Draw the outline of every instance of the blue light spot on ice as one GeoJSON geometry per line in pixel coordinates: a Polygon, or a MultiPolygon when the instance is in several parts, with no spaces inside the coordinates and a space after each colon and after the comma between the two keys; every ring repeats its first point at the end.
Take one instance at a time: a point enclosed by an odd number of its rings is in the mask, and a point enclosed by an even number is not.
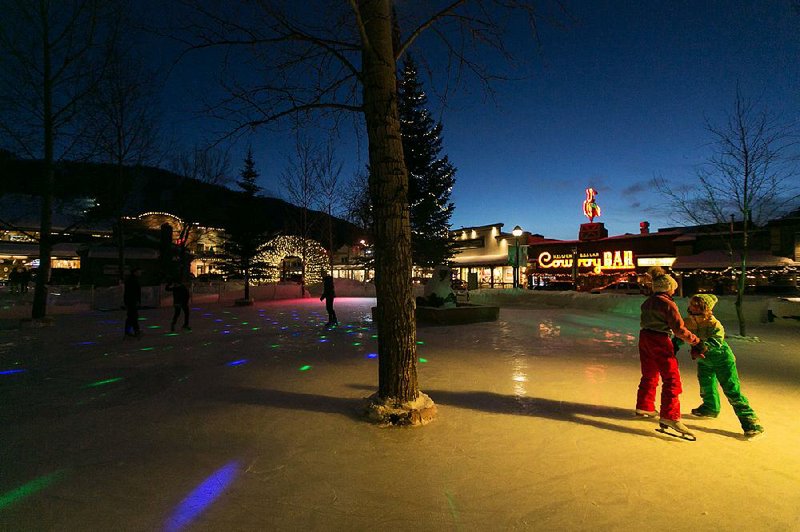
{"type": "Polygon", "coordinates": [[[6,375],[11,374],[22,373],[26,371],[26,369],[12,369],[10,370],[6,370],[0,371],[0,375],[6,375]]]}
{"type": "Polygon", "coordinates": [[[208,477],[183,500],[173,513],[165,524],[165,530],[172,532],[178,531],[190,524],[193,520],[210,506],[224,491],[234,479],[238,472],[239,466],[237,460],[227,464],[208,477]]]}
{"type": "Polygon", "coordinates": [[[239,360],[232,361],[226,364],[229,366],[235,366],[243,364],[249,361],[246,359],[241,359],[239,360]]]}
{"type": "Polygon", "coordinates": [[[378,358],[378,354],[376,353],[370,353],[365,356],[368,358],[373,359],[378,358]]]}

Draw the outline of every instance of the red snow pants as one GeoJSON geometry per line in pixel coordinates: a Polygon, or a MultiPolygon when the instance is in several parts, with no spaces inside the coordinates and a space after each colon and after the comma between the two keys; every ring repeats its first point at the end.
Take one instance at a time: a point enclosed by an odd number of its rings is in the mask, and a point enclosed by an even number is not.
{"type": "Polygon", "coordinates": [[[654,411],[656,390],[660,378],[662,382],[660,417],[664,419],[676,420],[681,418],[680,411],[679,395],[682,390],[678,362],[676,358],[670,336],[667,334],[646,329],[640,331],[638,346],[640,357],[642,375],[638,390],[636,408],[648,411],[654,411]]]}

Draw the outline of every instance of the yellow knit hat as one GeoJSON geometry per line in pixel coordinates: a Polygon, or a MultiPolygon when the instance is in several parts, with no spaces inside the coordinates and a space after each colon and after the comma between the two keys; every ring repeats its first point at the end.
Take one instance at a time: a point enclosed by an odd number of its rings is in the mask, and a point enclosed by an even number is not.
{"type": "Polygon", "coordinates": [[[711,311],[714,307],[718,301],[717,295],[709,294],[696,294],[691,298],[693,299],[697,298],[703,302],[708,310],[711,311]]]}

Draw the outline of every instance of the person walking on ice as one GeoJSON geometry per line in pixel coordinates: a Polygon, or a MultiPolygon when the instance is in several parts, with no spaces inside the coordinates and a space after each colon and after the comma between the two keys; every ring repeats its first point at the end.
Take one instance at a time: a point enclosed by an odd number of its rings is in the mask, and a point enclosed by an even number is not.
{"type": "Polygon", "coordinates": [[[720,411],[720,399],[717,385],[719,384],[737,416],[746,437],[756,436],[764,432],[764,428],[758,423],[758,419],[748,400],[741,392],[735,356],[725,338],[724,328],[720,322],[713,314],[713,309],[718,301],[717,296],[710,294],[696,294],[690,299],[685,323],[687,328],[700,338],[702,343],[692,348],[692,358],[697,360],[697,374],[702,404],[691,411],[693,415],[702,418],[716,418],[720,411]]]}
{"type": "Polygon", "coordinates": [[[334,308],[335,291],[333,277],[330,275],[323,275],[323,291],[319,301],[325,300],[326,304],[326,310],[328,314],[328,322],[326,323],[326,327],[332,327],[338,325],[337,317],[334,308]]]}
{"type": "Polygon", "coordinates": [[[124,282],[124,287],[123,300],[126,311],[125,332],[126,336],[140,337],[141,333],[138,321],[138,310],[141,303],[141,287],[139,279],[141,275],[141,271],[139,267],[134,267],[124,282]]]}
{"type": "Polygon", "coordinates": [[[182,310],[184,316],[183,323],[183,330],[191,331],[189,324],[189,309],[190,293],[187,287],[179,280],[176,281],[171,281],[165,286],[166,291],[171,291],[173,295],[173,301],[174,311],[171,326],[171,330],[173,333],[182,310]]]}
{"type": "Polygon", "coordinates": [[[660,431],[670,428],[686,439],[694,439],[694,436],[680,420],[681,416],[679,398],[682,388],[678,363],[672,340],[673,335],[693,346],[701,343],[700,339],[686,328],[679,310],[672,297],[677,287],[677,282],[660,267],[653,267],[649,272],[652,283],[652,294],[641,304],[640,332],[638,345],[642,375],[638,389],[635,414],[644,417],[656,417],[655,402],[656,389],[660,378],[662,382],[660,414],[660,431]]]}

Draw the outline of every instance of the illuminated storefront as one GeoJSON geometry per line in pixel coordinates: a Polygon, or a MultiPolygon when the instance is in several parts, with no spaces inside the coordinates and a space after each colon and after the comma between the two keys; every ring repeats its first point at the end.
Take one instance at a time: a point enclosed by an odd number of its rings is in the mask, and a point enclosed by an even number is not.
{"type": "Polygon", "coordinates": [[[526,244],[529,234],[524,232],[519,238],[520,246],[518,254],[515,245],[517,239],[513,234],[502,232],[503,223],[464,228],[452,232],[456,245],[457,253],[452,260],[452,266],[455,273],[454,277],[467,283],[470,289],[483,288],[511,288],[514,283],[514,265],[519,256],[520,279],[526,280],[527,263],[526,258],[528,253],[526,244]]]}

